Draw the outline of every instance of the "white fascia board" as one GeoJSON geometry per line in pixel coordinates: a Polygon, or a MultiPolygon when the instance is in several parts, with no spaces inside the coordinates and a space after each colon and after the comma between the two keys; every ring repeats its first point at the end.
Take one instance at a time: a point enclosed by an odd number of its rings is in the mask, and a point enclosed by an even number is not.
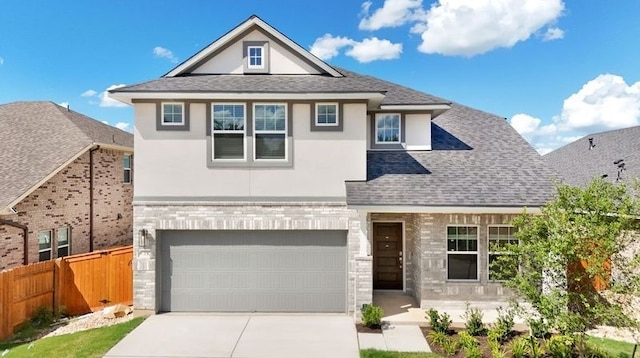
{"type": "Polygon", "coordinates": [[[252,26],[256,25],[276,38],[305,58],[318,66],[334,77],[343,77],[343,75],[339,72],[288,38],[258,17],[252,17],[229,32],[204,49],[169,72],[162,77],[173,77],[181,74],[186,70],[199,62],[232,40],[252,26]]]}
{"type": "Polygon", "coordinates": [[[143,100],[147,99],[154,100],[171,98],[177,100],[181,99],[186,100],[220,100],[229,99],[236,100],[240,99],[253,100],[333,100],[337,99],[382,101],[384,94],[375,92],[337,93],[234,93],[190,92],[178,93],[174,92],[117,92],[113,93],[108,93],[110,97],[124,103],[132,104],[132,100],[143,100]]]}
{"type": "Polygon", "coordinates": [[[380,108],[382,110],[390,110],[411,111],[437,110],[447,110],[451,108],[451,105],[445,104],[433,104],[431,105],[381,105],[380,108]]]}
{"type": "Polygon", "coordinates": [[[528,214],[540,214],[541,212],[540,207],[473,207],[451,206],[404,206],[364,205],[348,205],[348,208],[360,211],[380,213],[422,213],[445,214],[521,214],[525,209],[528,214]]]}

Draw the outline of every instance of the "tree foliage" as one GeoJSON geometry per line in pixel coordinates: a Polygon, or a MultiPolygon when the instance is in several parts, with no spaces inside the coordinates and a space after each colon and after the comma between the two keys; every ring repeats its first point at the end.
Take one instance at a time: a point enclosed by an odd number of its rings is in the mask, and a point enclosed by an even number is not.
{"type": "Polygon", "coordinates": [[[634,191],[621,184],[613,184],[598,178],[585,188],[557,185],[557,194],[554,199],[541,209],[541,215],[530,215],[525,212],[514,220],[520,244],[508,246],[509,255],[501,255],[494,264],[495,268],[519,266],[519,271],[504,283],[533,308],[528,312],[531,319],[542,319],[548,327],[564,334],[583,333],[595,324],[604,324],[629,327],[638,327],[638,322],[625,311],[624,303],[617,301],[614,297],[633,297],[639,293],[638,255],[629,255],[629,250],[638,245],[638,235],[633,231],[639,229],[640,204],[634,191]],[[593,282],[599,282],[601,287],[594,287],[593,282]]]}

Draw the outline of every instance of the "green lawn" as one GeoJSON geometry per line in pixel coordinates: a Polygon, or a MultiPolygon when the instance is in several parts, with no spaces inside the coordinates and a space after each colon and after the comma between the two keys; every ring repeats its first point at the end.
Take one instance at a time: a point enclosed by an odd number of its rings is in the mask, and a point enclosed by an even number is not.
{"type": "Polygon", "coordinates": [[[382,351],[372,349],[360,350],[360,358],[440,358],[440,356],[436,354],[432,353],[421,353],[399,352],[382,351]]]}
{"type": "Polygon", "coordinates": [[[0,342],[0,357],[8,348],[8,352],[2,358],[25,357],[102,357],[112,347],[143,321],[144,317],[138,317],[130,321],[112,326],[94,329],[71,334],[64,335],[40,339],[30,342],[24,343],[11,343],[10,341],[0,342]]]}
{"type": "MultiPolygon", "coordinates": [[[[592,344],[604,350],[609,353],[613,357],[622,357],[621,353],[622,354],[626,354],[629,358],[633,352],[634,346],[635,345],[627,342],[617,341],[605,338],[587,337],[587,341],[592,344]]],[[[638,353],[635,355],[638,356],[638,353]]]]}

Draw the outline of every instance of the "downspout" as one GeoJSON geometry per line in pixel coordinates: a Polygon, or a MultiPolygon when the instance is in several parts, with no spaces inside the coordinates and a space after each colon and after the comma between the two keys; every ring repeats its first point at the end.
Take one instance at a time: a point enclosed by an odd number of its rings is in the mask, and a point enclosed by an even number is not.
{"type": "Polygon", "coordinates": [[[89,154],[89,216],[89,252],[94,252],[94,237],[93,233],[94,225],[94,202],[93,198],[94,188],[94,177],[93,168],[94,166],[93,153],[101,148],[98,144],[94,148],[90,149],[89,154]]]}
{"type": "Polygon", "coordinates": [[[23,230],[23,264],[28,266],[28,227],[25,225],[20,224],[9,220],[1,219],[0,220],[0,224],[2,224],[12,226],[23,230]]]}

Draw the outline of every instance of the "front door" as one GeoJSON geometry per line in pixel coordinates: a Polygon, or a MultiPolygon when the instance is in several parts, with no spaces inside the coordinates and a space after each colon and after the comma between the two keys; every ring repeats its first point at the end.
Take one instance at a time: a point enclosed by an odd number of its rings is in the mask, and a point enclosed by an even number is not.
{"type": "Polygon", "coordinates": [[[373,223],[373,289],[403,290],[403,256],[402,233],[402,223],[373,223]]]}

